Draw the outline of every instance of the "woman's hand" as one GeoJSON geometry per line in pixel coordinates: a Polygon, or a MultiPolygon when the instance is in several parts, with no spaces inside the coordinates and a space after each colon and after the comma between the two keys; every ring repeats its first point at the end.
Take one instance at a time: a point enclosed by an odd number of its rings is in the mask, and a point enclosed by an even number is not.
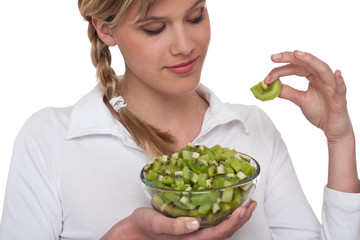
{"type": "Polygon", "coordinates": [[[181,239],[192,240],[198,240],[205,239],[210,240],[221,239],[225,239],[230,237],[249,220],[256,206],[256,202],[252,201],[247,208],[241,207],[235,210],[227,220],[213,227],[199,229],[199,223],[197,219],[188,217],[168,218],[161,214],[150,208],[137,208],[130,216],[116,224],[102,239],[103,240],[118,239],[135,240],[146,240],[150,239],[163,240],[181,239]]]}
{"type": "Polygon", "coordinates": [[[308,89],[305,91],[300,91],[284,84],[280,97],[291,101],[300,107],[305,117],[315,126],[322,129],[328,141],[329,153],[329,172],[328,187],[336,190],[348,192],[359,192],[359,181],[357,176],[357,172],[355,154],[355,139],[350,118],[347,110],[346,93],[346,87],[342,76],[339,70],[333,72],[328,65],[311,54],[298,51],[286,52],[272,55],[272,61],[279,63],[287,63],[287,64],[273,69],[265,79],[265,83],[270,83],[281,77],[291,75],[296,75],[306,77],[309,81],[308,89]]]}
{"type": "Polygon", "coordinates": [[[277,63],[287,63],[289,64],[273,69],[265,80],[266,84],[272,82],[282,76],[293,75],[304,76],[309,80],[308,91],[301,91],[294,89],[285,84],[280,96],[282,98],[288,99],[299,106],[307,119],[314,125],[322,129],[327,137],[330,141],[336,141],[352,133],[352,128],[349,115],[347,111],[346,102],[346,87],[340,71],[333,72],[328,65],[314,56],[308,53],[304,53],[300,51],[286,52],[273,55],[272,60],[277,63]]]}

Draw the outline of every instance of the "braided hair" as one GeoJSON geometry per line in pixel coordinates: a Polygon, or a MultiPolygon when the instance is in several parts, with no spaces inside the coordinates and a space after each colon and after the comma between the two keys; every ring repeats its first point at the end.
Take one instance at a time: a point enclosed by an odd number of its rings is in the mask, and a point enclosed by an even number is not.
{"type": "MultiPolygon", "coordinates": [[[[108,46],[101,40],[95,28],[92,23],[92,18],[95,17],[102,20],[111,27],[114,27],[124,13],[129,7],[133,0],[78,0],[78,4],[80,12],[85,20],[88,21],[88,36],[91,43],[91,57],[93,65],[97,68],[97,78],[105,90],[104,93],[105,97],[109,100],[120,95],[119,83],[119,79],[115,72],[111,66],[111,53],[108,46]]],[[[174,137],[167,132],[162,132],[145,122],[130,111],[126,107],[120,109],[118,112],[120,121],[123,124],[133,137],[138,146],[151,158],[159,155],[168,154],[172,152],[170,145],[175,142],[174,137]]],[[[152,0],[141,0],[137,15],[134,21],[145,11],[148,11],[151,4],[152,0]]]]}

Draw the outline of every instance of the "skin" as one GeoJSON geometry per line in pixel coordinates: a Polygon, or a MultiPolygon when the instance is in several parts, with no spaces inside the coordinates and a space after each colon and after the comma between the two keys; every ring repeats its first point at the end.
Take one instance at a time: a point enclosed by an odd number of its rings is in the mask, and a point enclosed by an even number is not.
{"type": "MultiPolygon", "coordinates": [[[[177,144],[173,149],[178,149],[184,146],[198,135],[201,128],[203,117],[208,105],[195,91],[199,83],[202,67],[206,54],[210,38],[210,25],[204,1],[199,2],[195,0],[174,0],[168,1],[163,0],[154,2],[146,18],[155,17],[159,19],[131,24],[136,14],[137,5],[132,5],[117,25],[111,28],[98,19],[93,18],[93,24],[97,30],[99,37],[109,46],[117,45],[125,60],[126,70],[121,84],[122,94],[126,100],[129,109],[139,116],[144,118],[151,124],[164,131],[168,131],[177,137],[177,144]],[[185,62],[195,57],[199,58],[195,68],[189,73],[181,75],[170,72],[166,67],[185,62]],[[162,28],[164,29],[158,34],[150,36],[143,31],[157,31],[162,28]],[[204,19],[196,25],[190,22],[197,18],[202,14],[204,19]]],[[[273,69],[265,79],[265,83],[270,83],[281,77],[289,75],[297,75],[305,77],[309,80],[309,88],[305,91],[299,91],[284,84],[280,97],[291,101],[300,107],[306,118],[313,124],[323,130],[328,141],[329,153],[329,170],[328,187],[342,192],[359,192],[360,188],[356,169],[355,148],[355,139],[349,115],[346,106],[346,87],[339,70],[333,73],[327,64],[308,53],[297,51],[276,54],[272,56],[272,60],[277,63],[289,63],[286,65],[273,69]]],[[[104,235],[102,239],[138,239],[225,239],[230,237],[249,220],[256,206],[256,202],[252,201],[247,208],[241,207],[234,211],[228,219],[217,226],[203,229],[199,229],[199,223],[196,219],[184,217],[174,218],[168,218],[149,208],[138,208],[131,215],[117,223],[104,235]]]]}

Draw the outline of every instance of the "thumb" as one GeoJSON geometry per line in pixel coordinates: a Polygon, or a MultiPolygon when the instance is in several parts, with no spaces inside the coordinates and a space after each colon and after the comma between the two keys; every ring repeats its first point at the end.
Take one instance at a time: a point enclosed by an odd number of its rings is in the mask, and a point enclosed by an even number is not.
{"type": "Polygon", "coordinates": [[[195,218],[187,217],[169,218],[165,217],[163,218],[159,218],[159,222],[157,224],[153,224],[154,229],[153,230],[154,233],[159,234],[180,235],[186,234],[192,232],[193,232],[199,229],[200,225],[199,221],[195,218]]]}
{"type": "Polygon", "coordinates": [[[301,107],[302,104],[305,96],[305,92],[303,91],[301,91],[291,87],[291,86],[284,84],[283,84],[281,93],[280,93],[279,97],[285,99],[286,99],[292,102],[298,106],[301,107]]]}

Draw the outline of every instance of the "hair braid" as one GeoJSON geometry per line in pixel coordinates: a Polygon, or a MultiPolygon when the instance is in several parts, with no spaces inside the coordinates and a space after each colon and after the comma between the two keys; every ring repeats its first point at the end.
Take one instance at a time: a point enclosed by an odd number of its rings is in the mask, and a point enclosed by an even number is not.
{"type": "Polygon", "coordinates": [[[97,68],[97,77],[102,85],[103,85],[106,91],[105,92],[106,97],[109,99],[113,98],[116,94],[116,90],[118,81],[118,78],[115,72],[111,66],[111,54],[108,46],[99,38],[97,33],[93,25],[89,22],[88,31],[88,35],[92,45],[91,48],[91,57],[93,65],[97,68]]]}
{"type": "MultiPolygon", "coordinates": [[[[129,0],[78,0],[79,9],[84,19],[88,21],[88,36],[91,43],[91,57],[93,65],[97,68],[97,77],[105,90],[105,95],[109,100],[120,95],[120,91],[118,88],[118,77],[111,66],[111,53],[108,46],[100,39],[92,22],[92,17],[97,17],[107,22],[110,26],[114,26],[133,1],[129,0]]],[[[137,144],[150,157],[152,157],[164,154],[170,154],[172,151],[171,144],[175,143],[175,140],[173,136],[167,132],[162,132],[147,123],[128,110],[126,107],[119,110],[119,117],[121,122],[130,133],[137,144]]],[[[152,0],[142,0],[135,21],[144,11],[148,11],[148,9],[151,4],[152,0]]]]}
{"type": "Polygon", "coordinates": [[[148,124],[128,110],[127,108],[123,108],[119,110],[119,115],[122,123],[128,130],[133,137],[138,146],[143,149],[146,154],[150,157],[153,157],[165,154],[168,155],[175,151],[168,145],[175,143],[174,137],[168,132],[162,132],[156,128],[148,124]]]}

